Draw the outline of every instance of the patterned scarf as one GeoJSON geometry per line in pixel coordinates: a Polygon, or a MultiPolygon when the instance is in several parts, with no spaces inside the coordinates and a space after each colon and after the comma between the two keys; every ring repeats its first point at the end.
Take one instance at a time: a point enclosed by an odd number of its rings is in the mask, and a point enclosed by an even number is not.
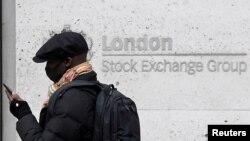
{"type": "Polygon", "coordinates": [[[64,74],[60,79],[59,81],[53,84],[49,87],[48,96],[46,100],[43,104],[43,107],[48,107],[48,103],[49,99],[54,92],[58,89],[65,84],[69,83],[70,82],[76,78],[78,76],[82,74],[87,73],[91,71],[92,71],[92,65],[87,61],[72,68],[67,70],[64,74]]]}

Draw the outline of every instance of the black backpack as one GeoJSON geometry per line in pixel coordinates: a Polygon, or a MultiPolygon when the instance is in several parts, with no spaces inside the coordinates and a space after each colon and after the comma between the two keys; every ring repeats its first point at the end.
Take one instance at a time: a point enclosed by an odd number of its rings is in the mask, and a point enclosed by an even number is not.
{"type": "Polygon", "coordinates": [[[63,95],[66,90],[73,87],[83,87],[87,90],[93,88],[97,89],[100,91],[97,97],[95,111],[95,124],[94,128],[93,141],[140,141],[140,126],[139,119],[136,106],[134,102],[129,98],[125,96],[116,89],[112,84],[110,85],[102,84],[98,82],[92,82],[81,80],[75,80],[67,84],[66,84],[56,91],[51,98],[51,106],[50,112],[53,113],[53,108],[55,104],[57,98],[63,95]]]}

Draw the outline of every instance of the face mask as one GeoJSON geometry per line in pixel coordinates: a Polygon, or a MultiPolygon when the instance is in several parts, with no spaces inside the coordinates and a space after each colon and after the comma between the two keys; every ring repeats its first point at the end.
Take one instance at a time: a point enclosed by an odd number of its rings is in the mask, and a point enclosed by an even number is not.
{"type": "Polygon", "coordinates": [[[67,70],[66,67],[64,72],[63,70],[60,74],[59,67],[60,66],[62,62],[59,62],[54,68],[50,68],[46,66],[45,70],[47,75],[51,81],[52,80],[54,82],[58,82],[63,75],[66,71],[67,70]]]}

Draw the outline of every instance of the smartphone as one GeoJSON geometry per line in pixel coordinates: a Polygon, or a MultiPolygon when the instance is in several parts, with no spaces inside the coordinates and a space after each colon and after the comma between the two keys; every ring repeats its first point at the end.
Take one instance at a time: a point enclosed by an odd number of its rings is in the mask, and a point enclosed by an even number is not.
{"type": "Polygon", "coordinates": [[[12,91],[7,85],[3,83],[3,85],[10,95],[12,95],[12,91]]]}

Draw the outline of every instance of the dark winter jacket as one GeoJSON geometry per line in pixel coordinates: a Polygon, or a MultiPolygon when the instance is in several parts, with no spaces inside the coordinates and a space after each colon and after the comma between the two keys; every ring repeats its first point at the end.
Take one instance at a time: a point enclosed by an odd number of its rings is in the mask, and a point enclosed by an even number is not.
{"type": "MultiPolygon", "coordinates": [[[[40,115],[40,119],[39,124],[33,114],[26,115],[17,122],[17,130],[20,136],[23,141],[91,141],[94,127],[94,120],[95,102],[98,91],[92,88],[85,89],[87,88],[71,88],[63,94],[61,98],[57,100],[54,110],[54,114],[51,114],[47,108],[42,110],[40,115]]],[[[95,71],[91,71],[91,72],[81,75],[76,78],[80,80],[95,81],[97,80],[95,71]]],[[[50,105],[51,100],[49,102],[49,107],[50,105]]]]}

